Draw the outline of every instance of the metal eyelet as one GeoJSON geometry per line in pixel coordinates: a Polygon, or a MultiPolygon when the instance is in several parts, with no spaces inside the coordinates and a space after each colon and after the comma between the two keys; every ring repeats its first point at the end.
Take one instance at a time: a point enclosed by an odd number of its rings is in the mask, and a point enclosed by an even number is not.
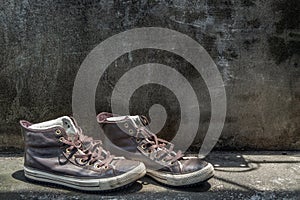
{"type": "Polygon", "coordinates": [[[70,149],[68,147],[66,150],[66,153],[70,153],[70,149]]]}
{"type": "Polygon", "coordinates": [[[147,120],[143,117],[142,118],[142,122],[145,124],[147,124],[147,120]]]}
{"type": "Polygon", "coordinates": [[[141,147],[142,149],[146,149],[146,145],[144,144],[142,144],[141,147]]]}
{"type": "Polygon", "coordinates": [[[133,130],[131,129],[129,129],[129,134],[133,134],[133,130]]]}
{"type": "Polygon", "coordinates": [[[105,166],[102,168],[107,169],[108,169],[108,166],[105,166]]]}
{"type": "Polygon", "coordinates": [[[100,169],[101,168],[100,165],[96,164],[93,166],[97,169],[100,169]]]}
{"type": "Polygon", "coordinates": [[[138,143],[142,140],[140,138],[136,138],[136,142],[138,143]]]}
{"type": "Polygon", "coordinates": [[[63,142],[64,138],[65,137],[60,137],[59,140],[61,142],[63,142]]]}
{"type": "Polygon", "coordinates": [[[78,161],[82,164],[86,163],[85,162],[82,158],[78,161]]]}
{"type": "Polygon", "coordinates": [[[81,144],[80,144],[75,147],[78,148],[79,148],[83,145],[81,144]]]}
{"type": "Polygon", "coordinates": [[[128,123],[124,123],[124,127],[127,128],[129,127],[128,123]]]}
{"type": "Polygon", "coordinates": [[[161,162],[167,162],[165,158],[161,160],[163,161],[161,162]]]}
{"type": "Polygon", "coordinates": [[[170,165],[174,165],[175,163],[173,160],[171,163],[170,161],[170,165]]]}
{"type": "Polygon", "coordinates": [[[148,152],[148,153],[152,153],[154,151],[149,149],[148,152]]]}
{"type": "Polygon", "coordinates": [[[60,135],[61,134],[61,130],[57,129],[55,132],[56,135],[60,135]]]}

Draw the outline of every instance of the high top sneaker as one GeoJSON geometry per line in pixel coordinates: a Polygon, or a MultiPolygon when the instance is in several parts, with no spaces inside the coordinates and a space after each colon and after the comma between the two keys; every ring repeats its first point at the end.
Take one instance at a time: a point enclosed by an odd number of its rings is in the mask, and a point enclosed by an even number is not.
{"type": "Polygon", "coordinates": [[[24,120],[20,121],[23,131],[25,142],[24,169],[25,177],[33,180],[58,184],[81,190],[90,191],[98,191],[109,190],[121,187],[135,181],[144,175],[146,171],[144,164],[138,161],[127,160],[123,157],[115,157],[101,147],[101,141],[94,140],[91,138],[83,135],[81,129],[73,118],[65,116],[56,119],[40,123],[34,124],[24,120]]]}
{"type": "Polygon", "coordinates": [[[193,185],[207,180],[213,176],[214,170],[212,165],[196,157],[184,157],[183,153],[173,151],[174,145],[169,142],[159,138],[146,127],[149,123],[146,117],[142,116],[117,116],[110,113],[103,112],[97,116],[97,120],[104,132],[111,142],[111,150],[120,155],[124,155],[128,159],[143,161],[147,169],[147,175],[164,184],[174,186],[182,186],[193,185]]]}

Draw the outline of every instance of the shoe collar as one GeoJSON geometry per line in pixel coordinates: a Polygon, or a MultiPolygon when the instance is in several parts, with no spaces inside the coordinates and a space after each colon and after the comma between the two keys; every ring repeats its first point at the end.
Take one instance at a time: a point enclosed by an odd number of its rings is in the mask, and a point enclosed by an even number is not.
{"type": "Polygon", "coordinates": [[[21,120],[20,122],[23,127],[31,130],[40,131],[44,131],[56,128],[59,128],[57,127],[64,129],[67,135],[69,136],[73,136],[79,133],[79,131],[76,121],[71,117],[67,116],[63,116],[56,119],[51,120],[39,123],[37,123],[33,124],[24,120],[21,120]]]}

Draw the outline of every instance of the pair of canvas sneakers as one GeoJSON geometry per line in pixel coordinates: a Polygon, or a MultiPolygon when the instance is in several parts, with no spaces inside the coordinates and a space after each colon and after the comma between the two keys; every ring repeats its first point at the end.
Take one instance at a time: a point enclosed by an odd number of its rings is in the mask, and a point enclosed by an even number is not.
{"type": "Polygon", "coordinates": [[[24,165],[24,173],[27,178],[32,180],[58,184],[81,190],[90,191],[99,191],[110,190],[126,186],[144,176],[146,173],[157,181],[170,186],[183,186],[194,185],[207,180],[213,176],[214,172],[212,165],[196,157],[185,157],[181,151],[176,152],[173,150],[174,145],[167,141],[158,138],[147,126],[149,123],[146,117],[142,116],[118,116],[104,112],[97,115],[97,120],[106,135],[110,140],[119,155],[115,156],[110,154],[110,152],[103,149],[101,141],[96,140],[83,134],[81,129],[76,122],[74,118],[65,116],[52,120],[34,124],[24,120],[20,121],[23,131],[25,142],[24,165]]]}

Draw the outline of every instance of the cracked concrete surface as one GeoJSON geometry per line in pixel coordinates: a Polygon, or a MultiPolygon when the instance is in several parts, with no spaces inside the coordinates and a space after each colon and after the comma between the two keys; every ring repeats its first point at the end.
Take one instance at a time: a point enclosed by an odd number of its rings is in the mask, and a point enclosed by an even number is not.
{"type": "Polygon", "coordinates": [[[0,161],[0,199],[146,199],[242,199],[258,200],[277,199],[299,199],[300,193],[300,152],[283,152],[277,151],[275,152],[212,152],[206,159],[215,165],[216,172],[215,177],[199,186],[190,188],[174,188],[161,185],[148,177],[144,177],[125,190],[117,192],[95,193],[89,193],[77,191],[53,185],[32,183],[27,181],[24,176],[22,171],[23,159],[21,155],[1,154],[0,161]]]}

